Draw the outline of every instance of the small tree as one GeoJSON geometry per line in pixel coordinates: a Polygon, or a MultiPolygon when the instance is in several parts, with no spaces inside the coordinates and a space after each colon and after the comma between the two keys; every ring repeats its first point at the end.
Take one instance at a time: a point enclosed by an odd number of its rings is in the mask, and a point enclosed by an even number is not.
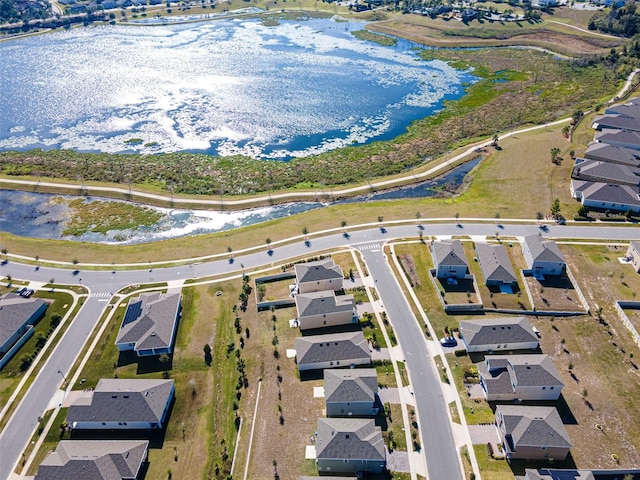
{"type": "Polygon", "coordinates": [[[560,202],[558,198],[556,198],[553,202],[551,206],[551,213],[554,217],[558,215],[561,209],[560,204],[560,202]]]}
{"type": "Polygon", "coordinates": [[[346,231],[347,222],[344,220],[342,220],[341,223],[341,227],[344,233],[345,229],[346,231]]]}
{"type": "Polygon", "coordinates": [[[265,240],[265,244],[267,245],[268,250],[271,250],[270,245],[272,241],[271,238],[267,237],[265,240]]]}
{"type": "Polygon", "coordinates": [[[168,379],[169,374],[168,370],[169,368],[170,358],[168,354],[164,353],[160,355],[159,354],[158,360],[162,366],[162,368],[164,371],[163,376],[168,379]]]}
{"type": "Polygon", "coordinates": [[[536,219],[539,221],[541,221],[544,217],[543,213],[539,211],[536,214],[536,219]]]}
{"type": "Polygon", "coordinates": [[[306,226],[302,228],[302,233],[305,239],[307,238],[308,234],[308,229],[306,226]]]}

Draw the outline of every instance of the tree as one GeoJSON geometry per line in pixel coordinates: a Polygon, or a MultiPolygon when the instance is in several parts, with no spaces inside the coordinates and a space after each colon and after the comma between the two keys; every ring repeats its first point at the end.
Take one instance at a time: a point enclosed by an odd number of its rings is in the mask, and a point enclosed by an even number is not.
{"type": "Polygon", "coordinates": [[[265,240],[265,244],[267,245],[268,250],[271,250],[270,245],[272,241],[271,238],[267,237],[265,240]]]}
{"type": "Polygon", "coordinates": [[[543,219],[544,217],[543,213],[539,211],[536,214],[536,219],[539,221],[543,219]]]}
{"type": "Polygon", "coordinates": [[[589,216],[589,209],[587,206],[583,205],[578,209],[577,213],[579,217],[588,218],[589,216]]]}
{"type": "Polygon", "coordinates": [[[305,238],[306,239],[308,235],[308,229],[306,226],[302,228],[302,233],[305,238]]]}
{"type": "Polygon", "coordinates": [[[558,157],[560,153],[560,149],[557,147],[553,147],[552,149],[551,147],[550,154],[552,163],[557,164],[559,164],[558,157]]]}
{"type": "Polygon", "coordinates": [[[492,138],[493,142],[493,146],[496,147],[498,146],[499,137],[497,133],[495,134],[494,134],[492,138]]]}
{"type": "Polygon", "coordinates": [[[1,251],[1,252],[5,257],[5,259],[8,259],[7,254],[8,254],[8,250],[5,248],[4,247],[1,251]]]}
{"type": "Polygon", "coordinates": [[[551,213],[554,217],[558,215],[561,209],[560,204],[560,202],[558,198],[556,198],[553,202],[551,206],[551,213]]]}
{"type": "Polygon", "coordinates": [[[346,228],[347,224],[348,223],[344,220],[342,220],[341,223],[341,227],[343,231],[344,232],[346,228]]]}
{"type": "Polygon", "coordinates": [[[415,215],[416,221],[417,224],[420,225],[421,221],[420,221],[422,216],[420,211],[417,211],[415,215]]]}

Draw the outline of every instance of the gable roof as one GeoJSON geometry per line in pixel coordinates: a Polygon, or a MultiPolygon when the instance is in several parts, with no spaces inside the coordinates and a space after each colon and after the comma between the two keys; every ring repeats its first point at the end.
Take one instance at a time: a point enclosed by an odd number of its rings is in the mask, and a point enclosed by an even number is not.
{"type": "Polygon", "coordinates": [[[640,184],[640,168],[616,163],[587,159],[576,159],[572,174],[573,178],[603,182],[607,182],[639,186],[640,184]]]}
{"type": "Polygon", "coordinates": [[[629,103],[620,104],[605,108],[605,114],[613,114],[620,115],[632,118],[640,119],[640,104],[632,102],[627,102],[629,103]]]}
{"type": "Polygon", "coordinates": [[[529,235],[524,238],[524,242],[531,253],[534,261],[553,262],[565,262],[564,258],[557,245],[554,241],[546,240],[542,237],[538,235],[529,235]]]}
{"type": "Polygon", "coordinates": [[[598,130],[604,128],[616,129],[634,131],[640,131],[640,121],[633,117],[627,115],[611,114],[605,114],[607,115],[598,116],[594,119],[593,128],[598,130]]]}
{"type": "Polygon", "coordinates": [[[618,146],[595,142],[589,145],[584,154],[585,158],[596,160],[622,164],[634,167],[640,167],[640,152],[630,149],[618,146]]]}
{"type": "Polygon", "coordinates": [[[436,265],[468,266],[462,244],[460,240],[444,240],[440,241],[434,241],[432,244],[432,251],[436,265]]]}
{"type": "MultiPolygon", "coordinates": [[[[563,387],[564,386],[559,373],[552,361],[550,356],[545,354],[533,354],[531,355],[510,355],[504,356],[486,355],[484,363],[479,365],[482,374],[485,380],[496,379],[503,376],[507,379],[509,384],[507,390],[498,389],[493,392],[500,393],[512,392],[515,387],[522,386],[530,387],[545,386],[563,387]]],[[[500,388],[504,387],[502,380],[494,386],[500,388]]]]}
{"type": "Polygon", "coordinates": [[[34,297],[28,298],[24,298],[17,294],[10,292],[0,297],[0,346],[4,345],[14,334],[18,330],[35,314],[46,304],[43,299],[34,297]]]}
{"type": "Polygon", "coordinates": [[[532,325],[526,317],[511,317],[507,318],[499,318],[489,319],[460,321],[459,330],[466,344],[472,346],[482,346],[503,343],[512,345],[514,349],[518,343],[524,343],[539,342],[535,334],[534,334],[532,325]]]}
{"type": "Polygon", "coordinates": [[[372,368],[364,369],[328,369],[324,370],[324,390],[326,402],[374,402],[378,388],[377,375],[376,370],[372,368]]]}
{"type": "Polygon", "coordinates": [[[158,348],[167,348],[171,347],[180,305],[181,296],[179,293],[164,295],[160,292],[142,293],[139,297],[130,300],[116,340],[116,344],[135,343],[135,350],[144,350],[158,348]]]}
{"type": "Polygon", "coordinates": [[[75,422],[141,422],[156,423],[161,422],[167,403],[171,400],[174,384],[174,380],[154,379],[100,379],[91,396],[76,400],[69,408],[67,419],[71,425],[75,422]]]}
{"type": "Polygon", "coordinates": [[[299,294],[295,296],[295,301],[299,317],[306,317],[316,315],[340,312],[352,312],[355,307],[355,300],[353,295],[346,295],[336,296],[334,290],[326,291],[314,292],[303,294],[299,294]]]}
{"type": "Polygon", "coordinates": [[[384,443],[380,428],[375,426],[375,421],[371,419],[347,418],[319,418],[317,426],[316,459],[344,459],[385,461],[384,443]]]}
{"type": "Polygon", "coordinates": [[[503,415],[506,434],[511,436],[515,448],[524,447],[564,447],[568,448],[572,446],[567,432],[555,407],[508,405],[498,405],[496,409],[496,416],[503,415]]]}
{"type": "Polygon", "coordinates": [[[515,283],[517,279],[504,245],[500,244],[496,244],[476,243],[475,246],[481,268],[486,281],[496,281],[504,283],[515,283]]]}
{"type": "Polygon", "coordinates": [[[296,338],[294,344],[298,364],[320,363],[330,361],[338,361],[362,358],[370,358],[370,354],[367,341],[361,331],[351,332],[321,335],[317,335],[296,338]]]}
{"type": "Polygon", "coordinates": [[[574,190],[582,192],[583,204],[585,200],[595,202],[602,202],[616,204],[620,204],[623,206],[640,206],[640,199],[638,189],[627,185],[609,184],[597,182],[591,182],[577,183],[578,181],[574,184],[574,190]]]}
{"type": "Polygon", "coordinates": [[[631,241],[629,246],[636,254],[640,255],[640,241],[631,241]]]}
{"type": "Polygon", "coordinates": [[[613,145],[623,144],[629,146],[627,147],[636,150],[640,149],[640,132],[636,132],[621,130],[606,129],[595,134],[594,137],[596,141],[613,145]]]}
{"type": "Polygon", "coordinates": [[[331,258],[313,262],[295,264],[294,268],[298,284],[302,283],[319,281],[333,279],[342,279],[343,275],[341,267],[335,264],[331,258]]]}
{"type": "Polygon", "coordinates": [[[140,440],[63,440],[58,445],[55,451],[48,455],[40,465],[35,480],[65,480],[72,479],[95,480],[134,479],[138,476],[141,466],[147,455],[149,442],[140,440]]]}

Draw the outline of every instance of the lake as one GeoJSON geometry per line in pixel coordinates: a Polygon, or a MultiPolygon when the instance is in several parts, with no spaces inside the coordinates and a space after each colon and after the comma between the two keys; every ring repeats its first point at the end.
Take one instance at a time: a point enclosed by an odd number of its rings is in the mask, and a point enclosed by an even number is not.
{"type": "Polygon", "coordinates": [[[210,21],[152,26],[94,26],[0,42],[0,150],[42,148],[114,153],[137,152],[148,154],[181,151],[203,152],[223,156],[241,154],[260,159],[288,160],[351,145],[395,138],[413,121],[441,110],[445,100],[459,98],[464,93],[462,85],[476,80],[468,72],[457,70],[440,61],[420,61],[412,43],[400,40],[392,48],[356,39],[351,32],[363,29],[365,23],[332,19],[283,20],[273,27],[255,19],[222,19],[210,21]]]}

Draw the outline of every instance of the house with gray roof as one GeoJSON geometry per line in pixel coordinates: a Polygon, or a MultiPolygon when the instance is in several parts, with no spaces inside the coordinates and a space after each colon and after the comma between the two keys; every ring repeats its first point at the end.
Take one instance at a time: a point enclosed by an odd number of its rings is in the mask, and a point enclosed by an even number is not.
{"type": "Polygon", "coordinates": [[[353,295],[344,295],[336,296],[333,290],[327,291],[304,293],[294,296],[298,314],[297,319],[300,330],[305,330],[351,324],[358,322],[358,317],[355,300],[353,295]]]}
{"type": "Polygon", "coordinates": [[[640,168],[608,162],[577,158],[572,173],[572,178],[580,180],[604,183],[608,183],[624,185],[628,185],[636,187],[640,186],[640,168]]]}
{"type": "Polygon", "coordinates": [[[513,317],[482,319],[461,321],[459,325],[459,336],[468,353],[520,350],[533,350],[539,348],[539,339],[533,331],[533,327],[527,318],[523,317],[513,317]]]}
{"type": "Polygon", "coordinates": [[[161,429],[166,426],[167,416],[170,406],[175,394],[174,380],[156,379],[100,379],[94,390],[87,396],[81,396],[70,405],[67,416],[67,420],[73,430],[84,430],[115,429],[122,430],[161,429]]]}
{"type": "Polygon", "coordinates": [[[432,241],[431,252],[433,257],[437,278],[449,278],[464,279],[468,272],[468,265],[464,251],[460,240],[455,240],[450,240],[432,241]]]}
{"type": "Polygon", "coordinates": [[[24,298],[17,294],[8,292],[0,298],[0,368],[6,364],[13,356],[24,342],[33,334],[33,327],[42,317],[46,313],[47,305],[43,299],[34,297],[24,298]]]}
{"type": "Polygon", "coordinates": [[[605,109],[605,115],[617,115],[632,118],[640,119],[640,104],[636,101],[631,101],[626,103],[610,106],[605,109]]]}
{"type": "Polygon", "coordinates": [[[298,293],[306,293],[329,290],[337,291],[342,289],[344,279],[342,270],[340,266],[335,264],[331,258],[313,262],[301,263],[294,265],[298,293]]]}
{"type": "Polygon", "coordinates": [[[572,196],[581,202],[585,206],[602,210],[608,210],[625,212],[630,210],[633,212],[640,212],[640,195],[638,189],[627,185],[609,184],[571,179],[571,190],[572,196]]]}
{"type": "Polygon", "coordinates": [[[588,159],[624,165],[636,168],[640,168],[640,152],[627,148],[595,142],[589,145],[585,152],[584,157],[588,159]]]}
{"type": "Polygon", "coordinates": [[[640,274],[640,241],[631,241],[625,255],[625,258],[629,264],[633,266],[634,270],[640,274]]]}
{"type": "Polygon", "coordinates": [[[640,150],[640,132],[629,131],[608,129],[604,129],[600,132],[596,132],[594,136],[595,141],[621,147],[628,148],[634,150],[640,150]]]}
{"type": "Polygon", "coordinates": [[[344,418],[318,418],[317,433],[315,444],[316,452],[316,462],[319,473],[325,472],[336,473],[364,472],[381,473],[386,467],[386,456],[383,439],[380,427],[376,427],[374,419],[344,418]]]}
{"type": "Polygon", "coordinates": [[[34,480],[68,480],[72,479],[93,480],[135,480],[141,477],[143,464],[147,461],[149,441],[140,440],[63,440],[58,445],[55,451],[50,453],[40,465],[34,480]]]}
{"type": "Polygon", "coordinates": [[[300,371],[341,367],[348,367],[371,364],[371,356],[368,343],[361,331],[301,337],[295,338],[294,347],[296,354],[296,360],[300,371]]]}
{"type": "Polygon", "coordinates": [[[567,432],[555,407],[508,405],[498,405],[495,414],[495,423],[506,459],[540,460],[548,460],[563,461],[568,454],[572,445],[567,432]]]}
{"type": "Polygon", "coordinates": [[[627,115],[607,114],[605,115],[597,116],[594,120],[592,126],[595,130],[614,129],[629,131],[640,132],[640,121],[636,118],[627,115]]]}
{"type": "Polygon", "coordinates": [[[525,476],[516,476],[516,480],[595,480],[593,472],[589,470],[561,469],[525,469],[525,476]]]}
{"type": "Polygon", "coordinates": [[[512,266],[505,248],[503,244],[490,244],[477,242],[475,245],[477,256],[487,286],[512,287],[517,286],[517,280],[515,272],[512,266]]]}
{"type": "Polygon", "coordinates": [[[564,258],[556,243],[545,239],[539,235],[531,235],[524,238],[522,246],[522,252],[528,268],[536,277],[543,275],[560,275],[566,271],[566,263],[564,258]]]}
{"type": "Polygon", "coordinates": [[[115,342],[120,352],[133,350],[139,357],[164,354],[171,354],[173,347],[178,323],[181,312],[181,297],[180,293],[164,294],[160,292],[142,293],[139,297],[131,299],[128,305],[115,342]]]}
{"type": "Polygon", "coordinates": [[[378,386],[377,373],[374,368],[360,368],[356,369],[324,369],[324,388],[326,411],[327,417],[357,417],[374,416],[378,414],[377,398],[378,386]]]}
{"type": "Polygon", "coordinates": [[[477,365],[480,378],[480,383],[487,401],[511,401],[515,400],[526,401],[552,401],[558,399],[564,385],[557,370],[549,356],[545,354],[534,354],[530,355],[486,355],[484,361],[477,365]]]}

